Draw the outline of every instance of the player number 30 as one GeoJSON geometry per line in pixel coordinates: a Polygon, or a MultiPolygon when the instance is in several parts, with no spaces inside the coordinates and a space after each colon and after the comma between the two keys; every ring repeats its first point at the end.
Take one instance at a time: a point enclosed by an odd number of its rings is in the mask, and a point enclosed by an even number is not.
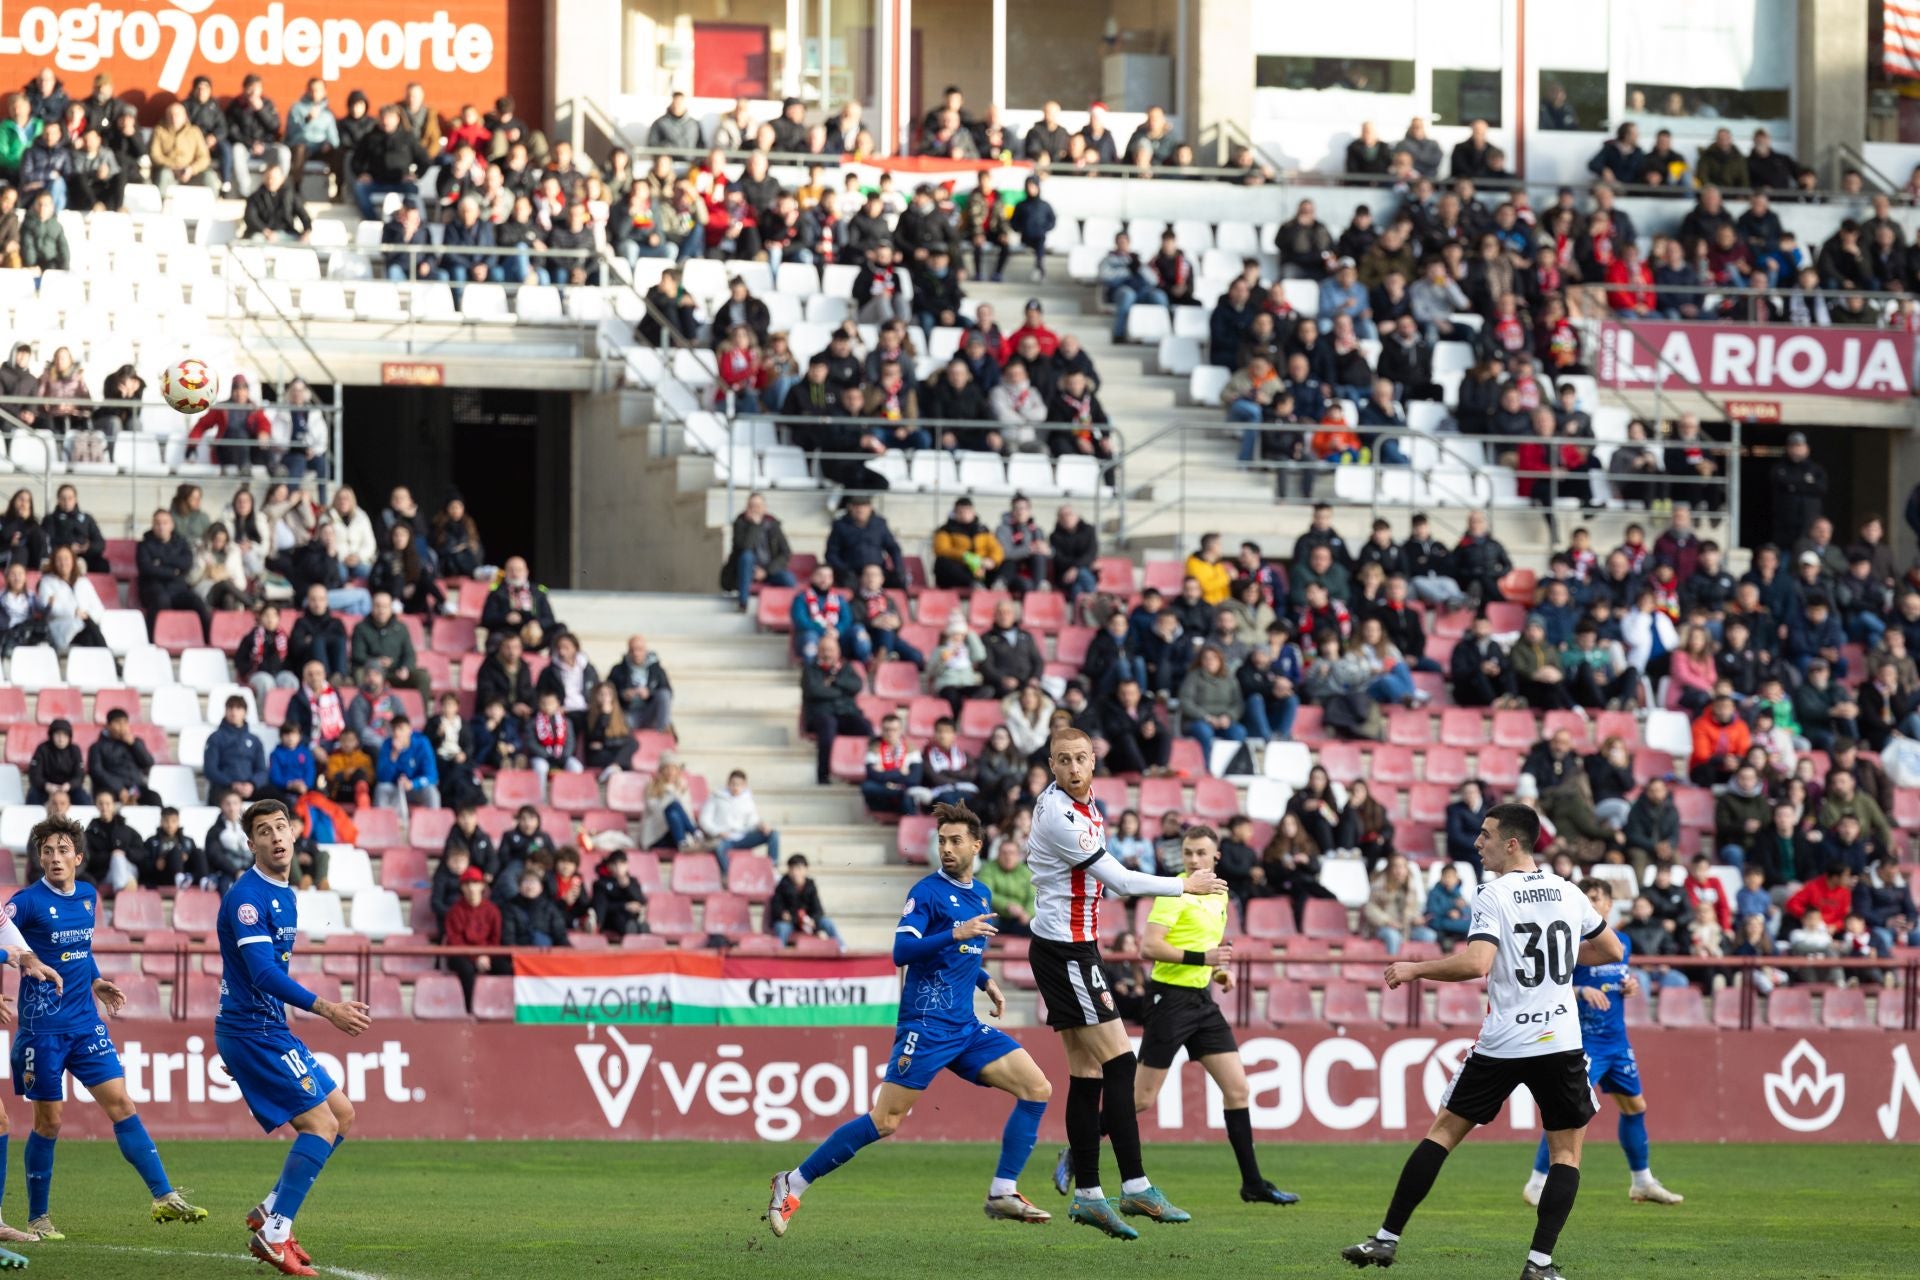
{"type": "Polygon", "coordinates": [[[1522,956],[1527,965],[1514,971],[1517,981],[1525,988],[1537,987],[1549,977],[1556,986],[1570,982],[1574,959],[1574,950],[1571,927],[1564,921],[1556,920],[1545,927],[1545,950],[1541,946],[1543,931],[1538,924],[1524,924],[1516,926],[1516,932],[1524,941],[1522,956]]]}

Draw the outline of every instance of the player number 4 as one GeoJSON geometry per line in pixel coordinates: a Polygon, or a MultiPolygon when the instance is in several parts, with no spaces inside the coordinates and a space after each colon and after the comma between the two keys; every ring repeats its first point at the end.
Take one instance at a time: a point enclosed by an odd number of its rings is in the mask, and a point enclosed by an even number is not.
{"type": "Polygon", "coordinates": [[[1537,987],[1550,976],[1555,985],[1565,985],[1571,978],[1574,956],[1571,927],[1564,921],[1555,920],[1546,927],[1544,953],[1541,946],[1543,931],[1538,924],[1524,924],[1516,926],[1516,932],[1524,941],[1522,957],[1530,967],[1515,969],[1515,979],[1525,988],[1537,987]]]}

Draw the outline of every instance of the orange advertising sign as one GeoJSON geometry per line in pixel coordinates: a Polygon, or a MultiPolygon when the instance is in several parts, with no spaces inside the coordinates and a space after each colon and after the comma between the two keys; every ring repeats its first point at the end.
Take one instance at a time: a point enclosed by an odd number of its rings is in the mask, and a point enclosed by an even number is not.
{"type": "Polygon", "coordinates": [[[142,117],[152,117],[160,103],[186,95],[196,75],[206,74],[222,100],[238,92],[246,74],[257,72],[265,79],[267,93],[283,113],[315,75],[328,82],[336,111],[344,111],[347,92],[361,88],[374,104],[400,100],[408,83],[420,81],[430,103],[445,117],[467,101],[487,109],[499,93],[514,93],[525,116],[541,112],[544,42],[540,0],[449,0],[436,4],[397,4],[368,0],[111,0],[83,5],[25,5],[0,1],[0,86],[11,92],[51,64],[74,100],[86,97],[95,73],[111,74],[118,97],[145,105],[142,117]]]}

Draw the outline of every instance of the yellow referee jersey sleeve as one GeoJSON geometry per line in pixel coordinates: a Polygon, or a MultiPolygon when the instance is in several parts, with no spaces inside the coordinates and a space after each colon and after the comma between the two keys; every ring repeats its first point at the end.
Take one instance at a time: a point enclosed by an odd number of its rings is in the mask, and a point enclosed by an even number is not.
{"type": "MultiPolygon", "coordinates": [[[[1186,895],[1179,898],[1157,898],[1148,918],[1149,923],[1167,925],[1167,942],[1177,949],[1203,952],[1219,945],[1224,937],[1229,899],[1228,895],[1186,895]]],[[[1204,965],[1193,965],[1157,960],[1150,975],[1155,982],[1203,989],[1211,979],[1211,967],[1204,965]]]]}

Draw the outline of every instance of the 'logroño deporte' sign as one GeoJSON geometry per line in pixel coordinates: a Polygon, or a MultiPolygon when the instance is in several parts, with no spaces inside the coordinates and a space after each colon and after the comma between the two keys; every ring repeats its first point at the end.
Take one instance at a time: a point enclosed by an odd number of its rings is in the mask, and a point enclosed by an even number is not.
{"type": "Polygon", "coordinates": [[[1632,321],[1629,325],[1610,320],[1601,322],[1594,372],[1602,385],[1624,389],[1655,388],[1677,392],[1691,389],[1726,395],[1810,395],[1855,398],[1892,399],[1913,395],[1914,335],[1903,331],[1843,327],[1819,328],[1632,321]]]}

